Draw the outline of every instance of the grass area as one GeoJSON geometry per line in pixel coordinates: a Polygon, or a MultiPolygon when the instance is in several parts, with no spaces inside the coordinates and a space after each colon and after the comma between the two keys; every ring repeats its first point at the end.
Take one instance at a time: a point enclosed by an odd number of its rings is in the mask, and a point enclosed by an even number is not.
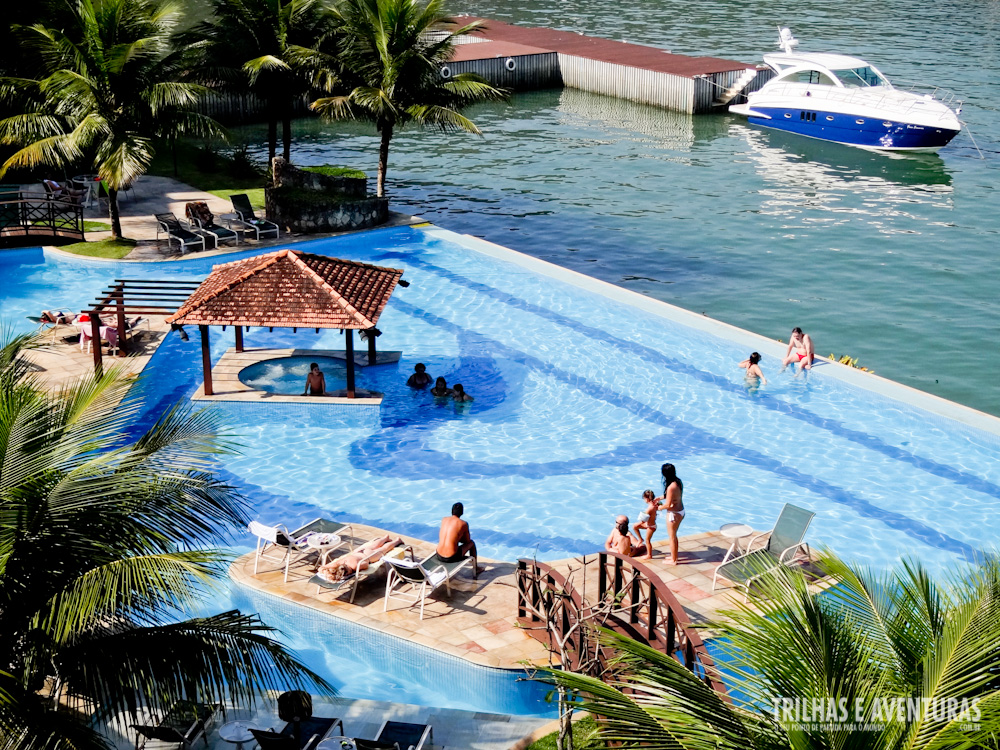
{"type": "MultiPolygon", "coordinates": [[[[597,750],[602,746],[592,738],[597,729],[596,722],[592,716],[588,716],[573,724],[573,737],[575,750],[597,750]]],[[[556,750],[557,731],[538,740],[529,746],[528,750],[556,750]]]]}
{"type": "Polygon", "coordinates": [[[111,224],[106,222],[86,220],[83,221],[83,230],[86,232],[96,232],[111,231],[111,224]]]}
{"type": "Polygon", "coordinates": [[[301,170],[330,177],[341,177],[363,179],[367,177],[366,173],[357,169],[341,167],[336,167],[328,165],[314,166],[301,167],[301,170]]]}
{"type": "Polygon", "coordinates": [[[171,146],[165,143],[157,144],[157,152],[149,170],[150,174],[174,178],[226,200],[233,194],[247,193],[254,208],[263,208],[265,175],[264,169],[249,158],[245,150],[237,149],[233,155],[224,155],[209,149],[185,142],[177,142],[177,171],[175,175],[171,146]]]}
{"type": "MultiPolygon", "coordinates": [[[[256,209],[264,209],[265,201],[264,187],[258,188],[217,189],[206,191],[216,196],[228,201],[231,195],[243,193],[247,194],[252,206],[256,209]]],[[[199,187],[197,184],[193,186],[199,187]]]]}
{"type": "Polygon", "coordinates": [[[129,253],[136,246],[136,241],[127,239],[119,240],[108,239],[108,240],[75,243],[61,246],[60,249],[83,256],[120,259],[129,253]]]}

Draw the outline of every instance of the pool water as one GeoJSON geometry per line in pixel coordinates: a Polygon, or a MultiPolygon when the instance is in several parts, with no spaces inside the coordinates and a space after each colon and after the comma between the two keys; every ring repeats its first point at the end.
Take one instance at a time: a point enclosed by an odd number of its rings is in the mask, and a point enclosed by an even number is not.
{"type": "MultiPolygon", "coordinates": [[[[255,389],[277,394],[302,395],[312,362],[318,364],[325,377],[327,390],[336,390],[346,379],[346,368],[344,362],[330,357],[300,357],[296,356],[268,360],[251,365],[243,369],[238,376],[242,383],[255,389]]],[[[359,388],[363,387],[363,370],[359,370],[356,375],[356,381],[359,388]]]]}
{"type": "MultiPolygon", "coordinates": [[[[1000,437],[845,382],[826,364],[805,378],[779,372],[774,343],[675,312],[665,315],[656,304],[607,296],[596,286],[519,264],[480,242],[439,229],[395,228],[300,244],[303,250],[405,269],[411,287],[395,291],[379,322],[379,349],[403,352],[399,363],[364,369],[367,386],[386,393],[382,406],[261,410],[266,404],[231,404],[219,408],[242,446],[239,454],[225,458],[221,473],[250,499],[260,521],[294,526],[320,516],[363,523],[430,540],[453,502],[462,501],[481,555],[506,561],[527,555],[550,561],[599,549],[617,513],[638,514],[642,490],[656,487],[661,462],[672,461],[686,484],[683,535],[712,530],[731,521],[769,529],[786,501],[816,512],[807,540],[816,547],[827,545],[846,558],[879,568],[913,556],[936,572],[953,570],[993,544],[1000,517],[1000,437]],[[476,401],[459,405],[404,385],[416,362],[425,362],[429,374],[462,383],[476,401]],[[760,349],[767,385],[750,392],[736,363],[760,349]]],[[[10,323],[28,329],[24,316],[52,306],[78,307],[116,277],[202,279],[219,257],[159,264],[126,264],[69,259],[35,249],[0,252],[3,304],[10,323]]],[[[201,377],[200,343],[170,334],[155,353],[138,388],[148,406],[145,422],[196,391],[201,377]]],[[[340,332],[253,329],[245,335],[246,347],[343,349],[340,332]]],[[[231,336],[213,328],[212,357],[217,361],[232,343],[231,336]]],[[[377,688],[388,701],[396,694],[390,680],[377,688]]],[[[226,256],[226,260],[257,254],[252,250],[226,256]]]]}

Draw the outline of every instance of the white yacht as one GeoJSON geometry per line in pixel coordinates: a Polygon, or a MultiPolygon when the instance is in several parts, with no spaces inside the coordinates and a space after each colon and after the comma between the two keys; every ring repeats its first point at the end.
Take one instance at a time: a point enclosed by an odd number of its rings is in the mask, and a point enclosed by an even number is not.
{"type": "Polygon", "coordinates": [[[935,151],[950,142],[961,130],[960,108],[953,110],[950,106],[954,96],[935,91],[941,97],[894,88],[879,70],[862,59],[838,54],[799,52],[793,50],[799,44],[787,27],[779,30],[779,45],[784,52],[764,55],[764,62],[777,74],[757,91],[749,94],[747,103],[730,106],[730,111],[747,117],[750,123],[819,139],[875,150],[910,151],[926,152],[935,151]]]}

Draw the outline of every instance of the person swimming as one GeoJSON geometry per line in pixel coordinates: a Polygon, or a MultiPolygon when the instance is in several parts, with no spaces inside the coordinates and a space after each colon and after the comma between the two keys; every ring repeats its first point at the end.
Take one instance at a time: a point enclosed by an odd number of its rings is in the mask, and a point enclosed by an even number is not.
{"type": "Polygon", "coordinates": [[[761,355],[753,351],[747,359],[740,362],[738,366],[746,370],[745,378],[748,383],[752,385],[761,384],[766,385],[767,381],[759,365],[761,359],[761,355]]]}
{"type": "Polygon", "coordinates": [[[414,368],[414,372],[407,380],[406,385],[413,388],[424,388],[429,385],[433,379],[426,371],[426,366],[422,363],[417,363],[414,368]]]}
{"type": "Polygon", "coordinates": [[[453,395],[454,391],[448,387],[444,377],[438,377],[435,382],[435,386],[431,389],[431,393],[436,397],[448,397],[453,395]]]}
{"type": "Polygon", "coordinates": [[[465,392],[462,384],[456,383],[453,387],[453,397],[456,402],[469,402],[474,401],[474,398],[465,392]]]}
{"type": "Polygon", "coordinates": [[[304,395],[322,396],[326,394],[325,387],[325,377],[318,364],[314,362],[310,364],[310,371],[307,377],[304,393],[304,395]]]}

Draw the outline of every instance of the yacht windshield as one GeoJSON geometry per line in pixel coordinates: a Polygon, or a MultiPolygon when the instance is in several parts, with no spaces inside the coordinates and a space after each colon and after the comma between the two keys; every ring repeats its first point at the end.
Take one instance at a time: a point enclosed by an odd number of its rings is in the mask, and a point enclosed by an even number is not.
{"type": "Polygon", "coordinates": [[[869,66],[855,68],[838,70],[832,71],[846,87],[864,87],[888,85],[887,81],[869,66]]]}

